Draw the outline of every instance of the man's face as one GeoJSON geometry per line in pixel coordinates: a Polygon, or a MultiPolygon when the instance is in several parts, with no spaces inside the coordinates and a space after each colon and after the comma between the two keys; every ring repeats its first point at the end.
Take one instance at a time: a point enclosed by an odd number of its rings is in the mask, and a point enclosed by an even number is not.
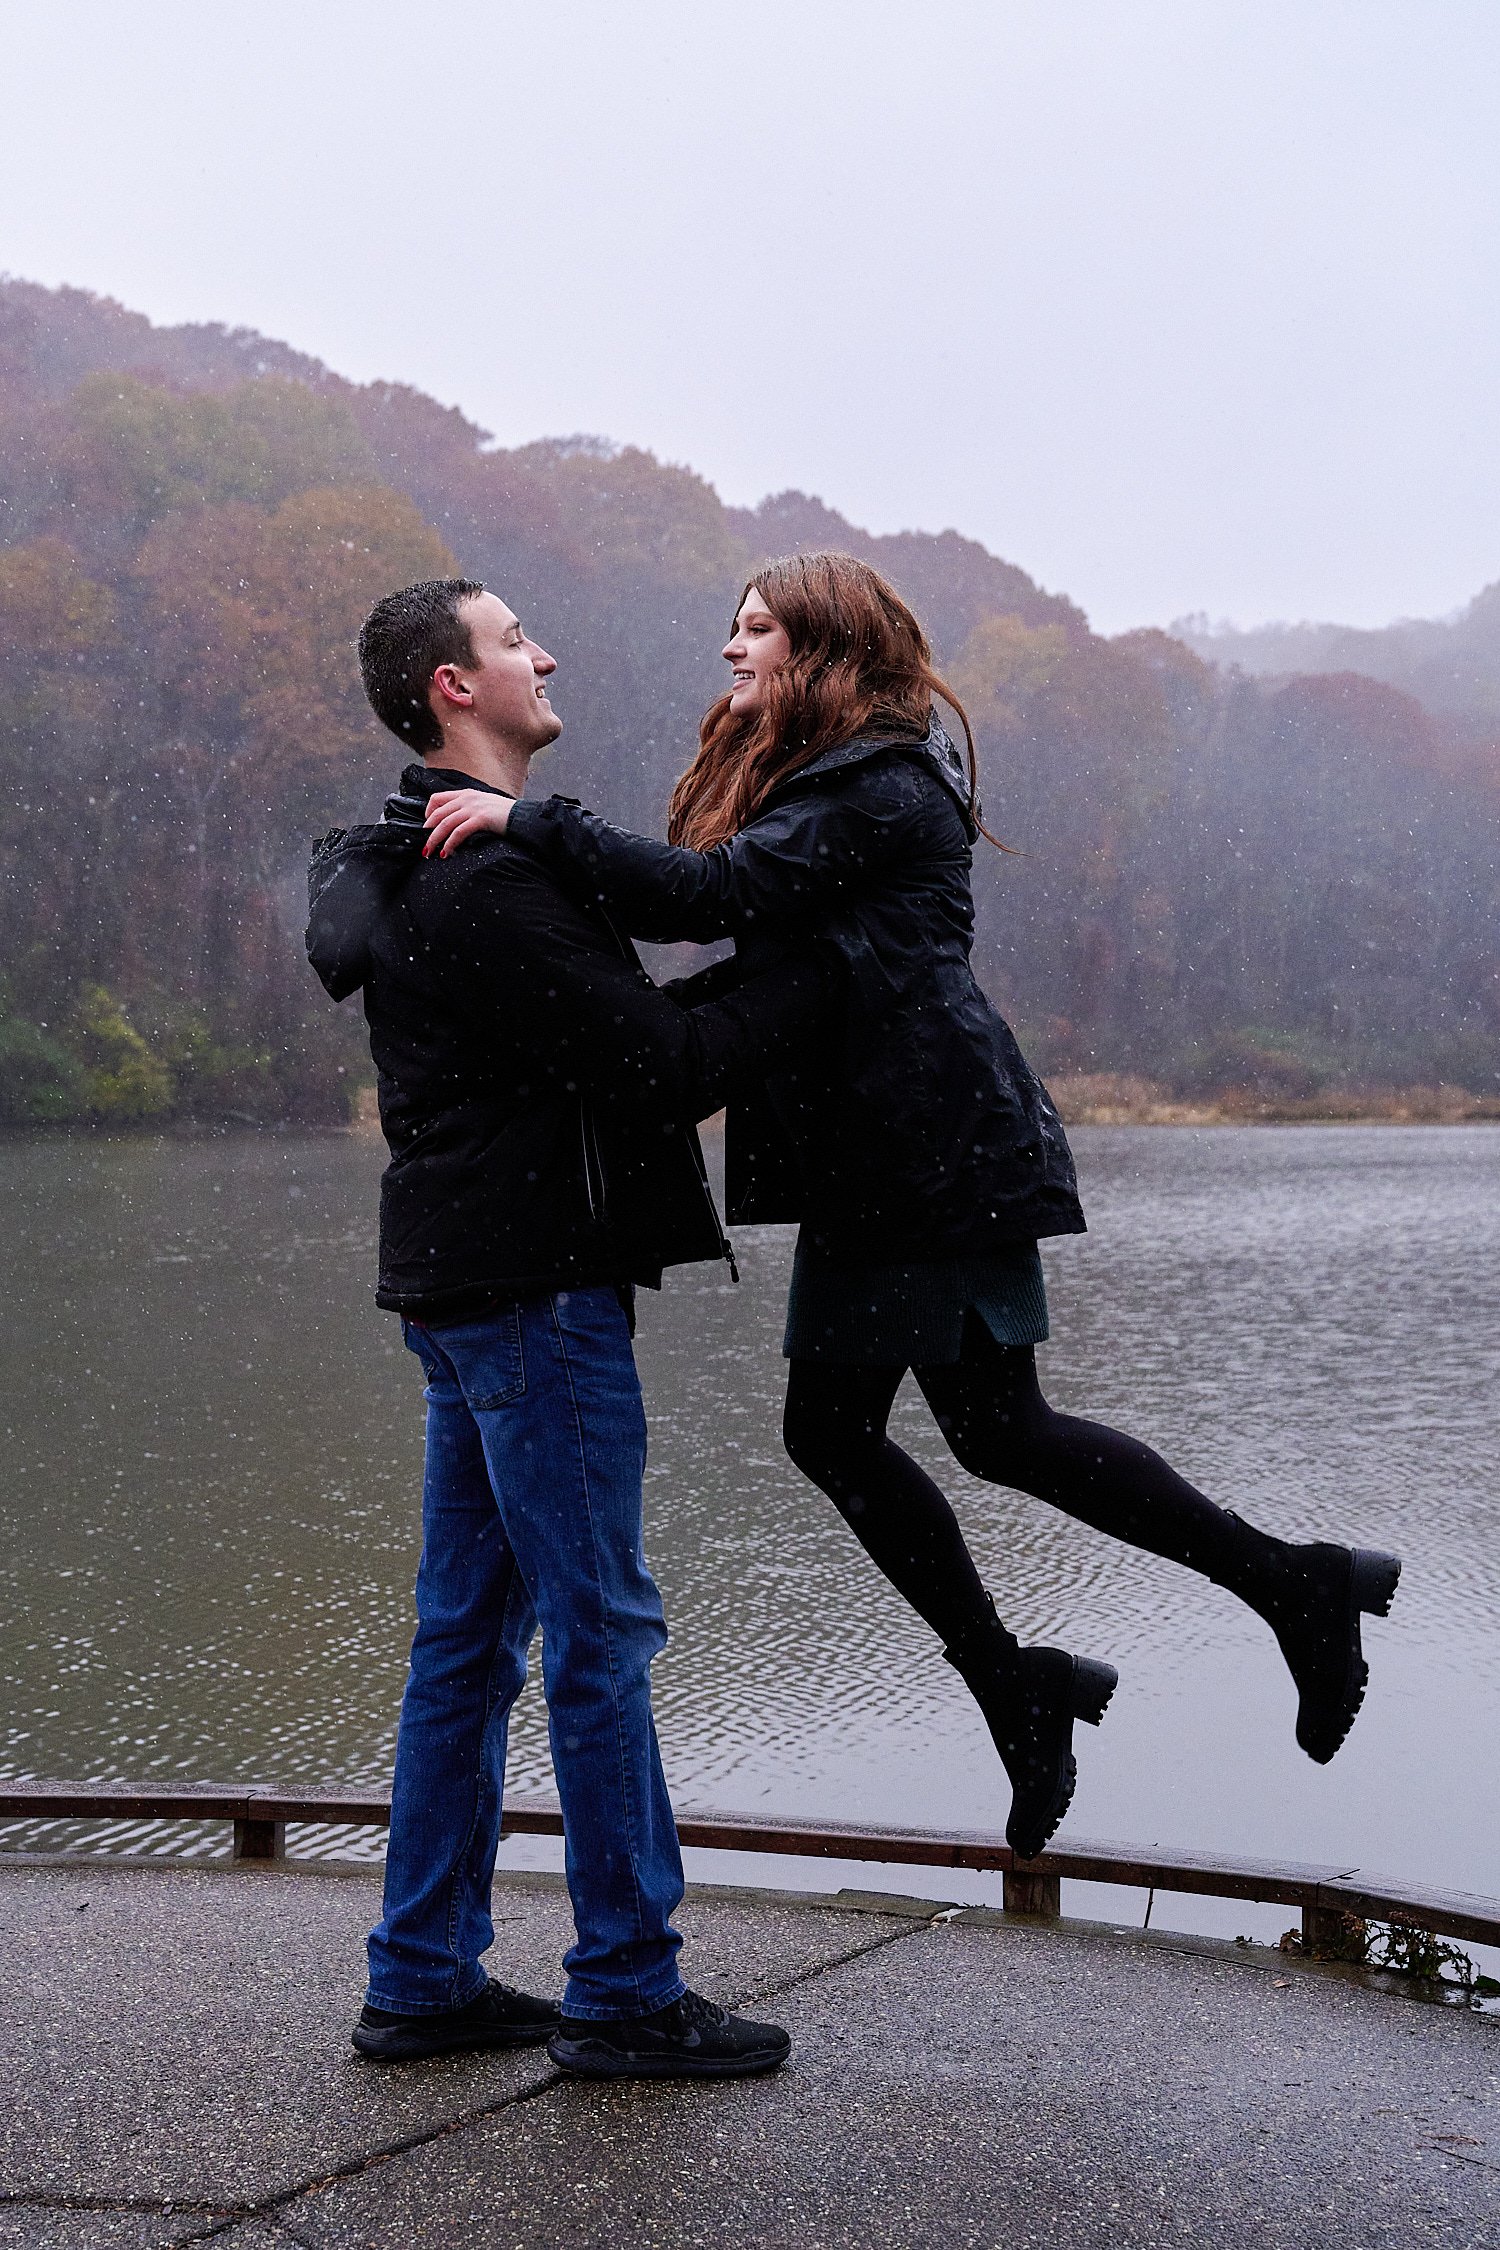
{"type": "Polygon", "coordinates": [[[545,683],[556,668],[555,660],[527,635],[513,612],[493,593],[485,592],[464,602],[461,613],[469,629],[474,655],[474,664],[439,666],[429,690],[429,703],[441,723],[468,711],[492,743],[531,755],[556,740],[564,724],[549,702],[545,683]]]}

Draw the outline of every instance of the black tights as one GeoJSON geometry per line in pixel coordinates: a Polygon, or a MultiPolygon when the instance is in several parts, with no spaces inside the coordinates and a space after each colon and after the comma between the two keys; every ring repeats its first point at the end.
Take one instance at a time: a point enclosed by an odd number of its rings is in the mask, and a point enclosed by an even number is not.
{"type": "MultiPolygon", "coordinates": [[[[955,1458],[974,1475],[1036,1496],[1107,1534],[1178,1562],[1244,1594],[1252,1593],[1280,1546],[1203,1496],[1145,1444],[1106,1426],[1056,1413],[1040,1391],[1032,1349],[998,1346],[979,1316],[969,1314],[956,1364],[912,1370],[955,1458]]],[[[952,1508],[938,1486],[886,1434],[887,1419],[905,1368],[837,1365],[811,1360],[792,1360],[785,1411],[784,1442],[794,1463],[831,1498],[879,1569],[950,1648],[987,1624],[993,1613],[952,1508]]]]}

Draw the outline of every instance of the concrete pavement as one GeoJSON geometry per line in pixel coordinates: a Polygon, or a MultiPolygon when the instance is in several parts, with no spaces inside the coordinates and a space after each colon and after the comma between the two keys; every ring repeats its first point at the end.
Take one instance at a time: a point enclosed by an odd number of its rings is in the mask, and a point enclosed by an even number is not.
{"type": "MultiPolygon", "coordinates": [[[[1027,1925],[978,1909],[939,1919],[939,1903],[694,1889],[683,1910],[686,1973],[714,1997],[762,2006],[794,2032],[794,2061],[776,2078],[719,2086],[588,2086],[561,2081],[542,2053],[374,2069],[347,2046],[379,1884],[372,1874],[88,1861],[36,1865],[0,1858],[0,2250],[155,2250],[210,2239],[244,2250],[452,2250],[714,2245],[714,2250],[879,2250],[883,2245],[1065,2250],[1204,2244],[1219,2250],[1500,2250],[1500,2021],[1285,1963],[1276,1954],[1112,1932],[1097,1924],[1027,1925]]],[[[508,1875],[498,1883],[495,1974],[552,1991],[571,1924],[556,1878],[508,1875]]]]}

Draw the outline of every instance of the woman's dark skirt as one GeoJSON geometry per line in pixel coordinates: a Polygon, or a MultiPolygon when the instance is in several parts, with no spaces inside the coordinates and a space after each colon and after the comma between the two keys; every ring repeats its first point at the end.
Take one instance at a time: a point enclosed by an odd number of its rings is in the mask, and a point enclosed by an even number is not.
{"type": "Polygon", "coordinates": [[[865,1267],[833,1266],[811,1252],[799,1236],[793,1267],[783,1345],[784,1357],[844,1364],[923,1366],[951,1365],[959,1359],[966,1314],[976,1312],[1001,1346],[1029,1346],[1045,1341],[1049,1333],[1044,1277],[1035,1241],[972,1257],[865,1267]]]}

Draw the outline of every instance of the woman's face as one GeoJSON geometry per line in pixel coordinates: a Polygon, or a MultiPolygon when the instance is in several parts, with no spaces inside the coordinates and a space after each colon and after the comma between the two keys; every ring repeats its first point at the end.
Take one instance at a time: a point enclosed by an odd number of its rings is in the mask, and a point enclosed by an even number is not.
{"type": "Polygon", "coordinates": [[[766,606],[757,588],[750,586],[739,612],[731,639],[721,653],[732,668],[730,711],[736,715],[751,714],[761,707],[764,697],[764,682],[770,673],[788,660],[792,649],[787,631],[766,606]]]}

